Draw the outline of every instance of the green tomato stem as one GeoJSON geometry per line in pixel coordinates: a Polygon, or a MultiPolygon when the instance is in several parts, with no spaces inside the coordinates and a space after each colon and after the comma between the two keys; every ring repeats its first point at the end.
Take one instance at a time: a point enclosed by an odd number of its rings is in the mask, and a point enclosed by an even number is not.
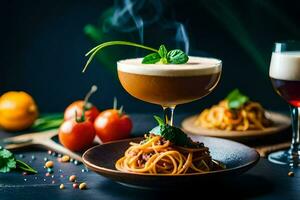
{"type": "Polygon", "coordinates": [[[122,109],[124,109],[123,106],[123,104],[118,111],[120,117],[121,116],[122,116],[124,110],[122,109]]]}
{"type": "Polygon", "coordinates": [[[118,98],[114,97],[113,102],[113,109],[115,109],[116,111],[117,107],[117,99],[118,98]]]}
{"type": "Polygon", "coordinates": [[[87,94],[84,99],[84,106],[87,106],[85,105],[89,102],[88,101],[92,94],[96,92],[98,88],[96,85],[93,85],[90,90],[87,94]]]}
{"type": "Polygon", "coordinates": [[[90,56],[82,72],[84,73],[86,70],[88,66],[99,50],[100,51],[102,48],[115,45],[119,45],[132,46],[141,48],[152,51],[157,52],[158,52],[158,50],[147,46],[131,42],[123,41],[109,41],[111,42],[106,42],[99,45],[90,50],[85,56],[90,56]]]}
{"type": "MultiPolygon", "coordinates": [[[[80,123],[84,121],[84,115],[82,118],[82,114],[80,117],[78,117],[77,110],[75,110],[75,121],[78,123],[80,123]]],[[[83,109],[84,111],[84,108],[83,109]]]]}

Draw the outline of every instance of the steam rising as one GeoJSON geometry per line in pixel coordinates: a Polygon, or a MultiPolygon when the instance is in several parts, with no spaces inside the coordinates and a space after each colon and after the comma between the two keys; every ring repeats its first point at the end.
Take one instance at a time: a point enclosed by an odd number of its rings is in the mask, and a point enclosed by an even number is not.
{"type": "Polygon", "coordinates": [[[187,33],[183,24],[181,23],[177,23],[176,41],[178,42],[182,42],[184,46],[184,50],[187,55],[189,52],[189,39],[187,33]]]}
{"type": "Polygon", "coordinates": [[[110,25],[114,27],[118,27],[120,31],[129,32],[131,32],[137,30],[139,34],[140,42],[143,43],[144,41],[143,36],[144,38],[144,24],[143,19],[135,12],[138,11],[139,6],[138,8],[137,5],[137,0],[132,1],[130,0],[125,0],[121,2],[119,1],[115,1],[115,8],[116,8],[112,16],[109,20],[110,21],[110,25]]]}
{"type": "MultiPolygon", "coordinates": [[[[189,51],[189,39],[185,28],[183,24],[174,20],[174,21],[164,19],[162,15],[163,15],[163,8],[162,4],[160,0],[115,0],[114,9],[113,13],[106,21],[103,28],[106,32],[112,29],[117,30],[121,32],[137,32],[141,43],[144,44],[144,28],[153,25],[159,25],[160,29],[156,29],[157,33],[154,33],[154,36],[158,36],[163,35],[162,31],[166,29],[171,29],[173,39],[172,40],[176,42],[176,47],[184,49],[187,54],[189,51]],[[161,25],[160,21],[164,21],[164,25],[161,25]]],[[[161,41],[162,44],[166,41],[161,41]]],[[[150,36],[153,37],[153,35],[150,36]]]]}

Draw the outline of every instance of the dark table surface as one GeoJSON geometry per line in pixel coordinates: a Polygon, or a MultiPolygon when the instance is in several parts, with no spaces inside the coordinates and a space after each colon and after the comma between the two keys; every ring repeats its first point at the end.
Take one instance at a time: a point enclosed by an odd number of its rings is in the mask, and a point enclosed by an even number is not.
{"type": "MultiPolygon", "coordinates": [[[[45,200],[49,199],[53,200],[66,199],[158,199],[169,199],[170,196],[185,197],[186,200],[188,196],[195,194],[199,200],[208,195],[212,198],[219,197],[229,199],[300,199],[300,170],[296,170],[294,177],[287,177],[288,167],[270,163],[266,158],[261,158],[256,166],[242,175],[216,183],[202,183],[196,184],[194,188],[189,188],[181,189],[180,187],[172,191],[162,191],[140,190],[126,187],[113,182],[95,173],[86,170],[83,164],[76,165],[73,163],[61,163],[56,161],[56,158],[47,154],[47,150],[39,149],[30,149],[25,151],[15,151],[16,157],[27,162],[40,172],[36,175],[29,175],[23,176],[21,173],[15,172],[4,174],[0,174],[0,200],[27,199],[41,199],[45,200]],[[87,190],[72,189],[72,183],[68,182],[68,177],[73,174],[77,176],[78,181],[84,181],[89,185],[87,190]],[[43,167],[44,163],[44,157],[54,161],[55,164],[53,176],[45,176],[46,171],[43,167]],[[66,187],[63,191],[58,188],[62,182],[66,187]],[[33,155],[36,159],[31,159],[33,155]],[[24,157],[20,158],[21,153],[24,157]]],[[[154,125],[154,121],[151,119],[151,115],[141,114],[132,114],[134,125],[133,136],[141,135],[154,125]]],[[[0,139],[11,136],[13,136],[13,134],[0,131],[0,139]]],[[[177,124],[187,115],[178,115],[175,120],[177,124]]]]}

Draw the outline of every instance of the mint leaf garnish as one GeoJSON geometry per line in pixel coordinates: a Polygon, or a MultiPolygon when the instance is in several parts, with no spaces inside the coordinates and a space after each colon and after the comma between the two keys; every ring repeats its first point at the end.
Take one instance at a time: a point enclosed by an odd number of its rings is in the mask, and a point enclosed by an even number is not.
{"type": "Polygon", "coordinates": [[[193,142],[181,129],[173,126],[171,126],[165,123],[164,120],[157,116],[154,116],[154,117],[158,124],[158,126],[157,126],[150,131],[148,132],[150,133],[161,136],[162,137],[169,141],[178,146],[193,148],[196,148],[201,146],[203,144],[199,143],[193,142]]]}
{"type": "Polygon", "coordinates": [[[159,54],[157,53],[153,53],[149,54],[143,58],[142,63],[143,64],[154,64],[160,61],[161,58],[159,54]]]}
{"type": "Polygon", "coordinates": [[[176,50],[172,50],[168,52],[167,57],[168,63],[173,64],[183,64],[187,62],[189,58],[188,57],[183,51],[179,49],[174,49],[176,50]]]}
{"type": "Polygon", "coordinates": [[[231,109],[238,109],[243,106],[243,105],[249,101],[249,97],[243,94],[237,89],[236,89],[231,92],[230,92],[226,98],[226,99],[228,102],[228,107],[231,109]]]}
{"type": "Polygon", "coordinates": [[[125,41],[109,41],[96,46],[96,47],[92,48],[87,54],[86,52],[86,56],[90,56],[87,62],[86,63],[84,68],[82,72],[86,72],[85,71],[97,53],[102,49],[109,46],[120,45],[131,46],[140,48],[148,50],[155,52],[147,55],[143,58],[142,63],[145,64],[153,64],[157,63],[164,64],[183,64],[187,62],[189,58],[188,57],[182,50],[178,49],[172,50],[168,52],[166,47],[164,46],[166,45],[160,45],[160,47],[158,50],[147,46],[131,42],[125,41]]]}

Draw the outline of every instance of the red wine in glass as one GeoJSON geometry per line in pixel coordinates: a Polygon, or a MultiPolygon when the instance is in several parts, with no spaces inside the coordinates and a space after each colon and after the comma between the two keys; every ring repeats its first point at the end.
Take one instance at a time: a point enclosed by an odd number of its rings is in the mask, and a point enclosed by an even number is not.
{"type": "Polygon", "coordinates": [[[295,107],[300,107],[300,80],[298,81],[281,80],[279,79],[271,78],[272,83],[274,88],[279,95],[291,105],[295,107]]]}
{"type": "Polygon", "coordinates": [[[289,150],[276,151],[268,155],[268,159],[272,162],[279,164],[285,164],[291,166],[290,170],[293,171],[295,166],[300,166],[300,42],[290,41],[286,42],[275,43],[274,50],[272,54],[269,72],[269,74],[273,87],[279,96],[281,96],[290,106],[291,110],[292,132],[292,141],[289,150]]]}

